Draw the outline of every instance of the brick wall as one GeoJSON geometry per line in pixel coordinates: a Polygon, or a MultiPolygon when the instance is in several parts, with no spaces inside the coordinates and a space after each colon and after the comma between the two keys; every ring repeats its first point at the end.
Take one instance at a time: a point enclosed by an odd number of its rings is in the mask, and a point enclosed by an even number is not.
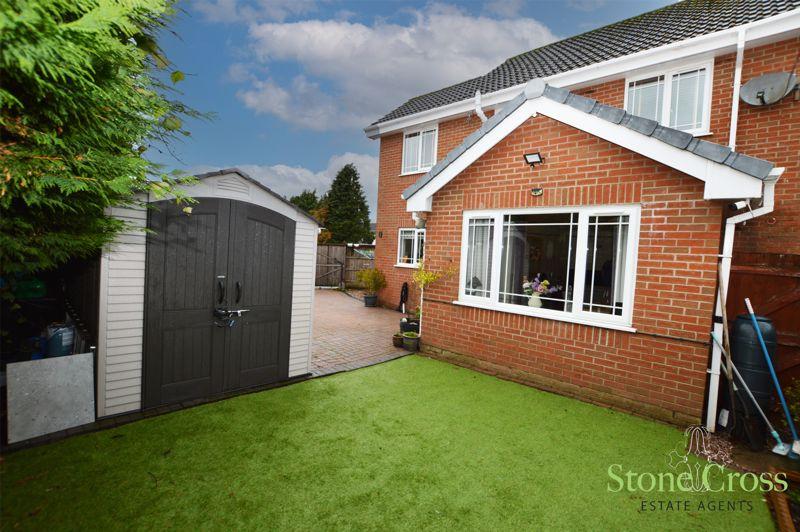
{"type": "MultiPolygon", "coordinates": [[[[443,348],[490,362],[608,394],[627,402],[643,402],[665,413],[696,418],[701,414],[708,350],[706,343],[711,317],[721,217],[727,214],[719,204],[702,201],[702,183],[613,145],[541,117],[527,123],[440,192],[429,217],[426,255],[433,268],[459,263],[462,209],[499,206],[570,205],[612,203],[618,201],[644,202],[634,320],[638,335],[510,314],[453,306],[450,302],[457,297],[456,279],[445,281],[426,295],[426,341],[443,348]],[[535,176],[518,156],[533,147],[542,150],[548,164],[538,167],[535,176]],[[545,196],[536,200],[527,193],[533,182],[546,188],[545,196]]],[[[775,106],[760,109],[740,104],[737,151],[771,160],[787,169],[776,190],[776,213],[737,229],[736,251],[800,254],[800,119],[800,102],[789,98],[775,106]]],[[[380,295],[382,305],[396,306],[402,281],[410,281],[410,270],[394,267],[398,228],[413,226],[399,193],[421,175],[400,176],[402,137],[401,133],[381,138],[378,209],[377,266],[386,273],[389,285],[380,295]]],[[[728,144],[735,53],[715,58],[710,141],[728,144]]],[[[790,70],[800,43],[797,39],[746,50],[742,82],[766,72],[790,70]]],[[[439,160],[481,124],[475,115],[439,123],[439,160]]],[[[623,107],[625,82],[621,78],[576,91],[612,106],[623,107]]],[[[418,298],[411,287],[410,308],[416,307],[418,298]]]]}
{"type": "Polygon", "coordinates": [[[643,204],[633,323],[637,334],[511,314],[452,305],[458,294],[458,276],[442,281],[426,292],[425,341],[430,345],[536,375],[658,407],[666,413],[699,419],[701,413],[715,282],[721,204],[702,200],[702,183],[634,153],[540,115],[524,124],[436,194],[427,225],[427,261],[433,269],[446,269],[460,264],[462,209],[637,203],[643,204]],[[520,152],[540,150],[547,163],[532,170],[521,160],[520,152]],[[530,187],[543,187],[544,196],[531,197],[530,187]]]}
{"type": "MultiPolygon", "coordinates": [[[[776,187],[776,207],[774,213],[737,228],[736,249],[741,252],[775,253],[780,254],[800,254],[800,180],[800,102],[792,97],[788,97],[776,105],[764,108],[752,107],[746,104],[740,106],[738,127],[737,150],[750,155],[767,159],[786,169],[776,187]]],[[[743,83],[765,72],[790,71],[800,49],[800,38],[757,48],[745,54],[743,65],[743,83]]]]}
{"type": "MultiPolygon", "coordinates": [[[[411,311],[418,306],[419,298],[411,281],[412,269],[395,266],[396,260],[399,228],[410,228],[414,226],[410,213],[406,212],[405,201],[401,199],[401,192],[420,178],[422,174],[416,174],[401,176],[403,134],[399,133],[382,137],[380,141],[378,202],[377,203],[375,267],[383,271],[387,280],[387,288],[379,292],[379,301],[382,306],[396,308],[399,302],[401,287],[404,282],[408,282],[410,288],[408,307],[411,311]]],[[[468,134],[480,127],[481,120],[473,114],[466,117],[439,123],[437,154],[437,160],[444,158],[448,152],[457,147],[468,134]]],[[[486,114],[491,117],[491,112],[486,114]]]]}
{"type": "MultiPolygon", "coordinates": [[[[756,107],[740,102],[736,150],[751,156],[767,159],[786,169],[776,188],[776,207],[773,214],[737,227],[736,252],[800,254],[800,180],[800,101],[788,96],[778,104],[767,107],[756,107]]],[[[736,54],[730,54],[715,58],[712,92],[712,105],[710,123],[711,134],[703,139],[725,145],[729,144],[732,94],[736,54]]],[[[792,39],[745,50],[742,71],[742,83],[766,73],[791,71],[800,48],[800,39],[792,39]]],[[[575,91],[611,106],[622,107],[624,102],[625,80],[616,80],[575,91]]]]}

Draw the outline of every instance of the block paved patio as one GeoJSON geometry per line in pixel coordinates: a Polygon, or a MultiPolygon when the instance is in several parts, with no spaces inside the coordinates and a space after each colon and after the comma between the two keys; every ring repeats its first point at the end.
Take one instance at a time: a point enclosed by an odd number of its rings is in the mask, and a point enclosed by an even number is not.
{"type": "Polygon", "coordinates": [[[336,290],[316,289],[314,296],[314,315],[311,372],[316,376],[351,370],[390,360],[408,354],[405,350],[392,346],[392,335],[399,330],[399,321],[402,315],[398,312],[382,308],[366,308],[362,301],[336,290]]]}

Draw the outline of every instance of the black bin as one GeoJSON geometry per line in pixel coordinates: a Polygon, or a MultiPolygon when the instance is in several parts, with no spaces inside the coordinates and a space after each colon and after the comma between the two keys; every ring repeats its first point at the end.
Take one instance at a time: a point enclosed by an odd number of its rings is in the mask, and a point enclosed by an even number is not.
{"type": "MultiPolygon", "coordinates": [[[[773,389],[773,382],[755,330],[749,314],[740,314],[735,320],[730,340],[733,360],[743,379],[747,384],[762,409],[766,412],[770,406],[773,389]]],[[[775,357],[777,342],[777,336],[775,328],[771,320],[763,316],[755,316],[774,366],[777,365],[775,357]]]]}

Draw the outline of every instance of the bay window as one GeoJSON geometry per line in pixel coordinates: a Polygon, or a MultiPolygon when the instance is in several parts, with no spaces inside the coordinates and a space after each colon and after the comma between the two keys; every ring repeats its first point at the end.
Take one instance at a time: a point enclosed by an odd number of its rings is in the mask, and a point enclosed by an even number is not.
{"type": "Polygon", "coordinates": [[[459,304],[469,305],[560,320],[629,328],[631,323],[639,213],[639,207],[634,205],[549,209],[516,209],[505,211],[467,211],[464,216],[459,304]]]}
{"type": "Polygon", "coordinates": [[[404,136],[402,162],[402,174],[427,172],[434,166],[436,159],[437,137],[437,126],[431,126],[411,132],[406,132],[404,136]]]}
{"type": "Polygon", "coordinates": [[[416,267],[424,256],[424,251],[425,229],[407,228],[401,228],[399,231],[398,245],[397,264],[399,266],[416,267]]]}
{"type": "Polygon", "coordinates": [[[632,114],[657,121],[666,126],[695,134],[706,134],[709,129],[711,82],[710,75],[713,68],[713,62],[681,68],[677,68],[661,73],[626,79],[625,110],[632,114]]]}

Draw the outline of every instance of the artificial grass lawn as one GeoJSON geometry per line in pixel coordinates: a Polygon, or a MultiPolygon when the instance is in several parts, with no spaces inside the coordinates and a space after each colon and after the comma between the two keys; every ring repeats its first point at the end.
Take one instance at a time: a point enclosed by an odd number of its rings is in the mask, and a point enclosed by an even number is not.
{"type": "Polygon", "coordinates": [[[607,490],[609,464],[621,463],[624,470],[665,472],[667,453],[682,442],[682,433],[677,429],[417,356],[410,356],[390,363],[210,404],[8,455],[2,466],[2,528],[81,529],[355,529],[593,529],[773,529],[771,518],[760,494],[612,493],[607,490]],[[639,512],[642,500],[680,500],[702,501],[750,501],[753,510],[639,512]]]}

